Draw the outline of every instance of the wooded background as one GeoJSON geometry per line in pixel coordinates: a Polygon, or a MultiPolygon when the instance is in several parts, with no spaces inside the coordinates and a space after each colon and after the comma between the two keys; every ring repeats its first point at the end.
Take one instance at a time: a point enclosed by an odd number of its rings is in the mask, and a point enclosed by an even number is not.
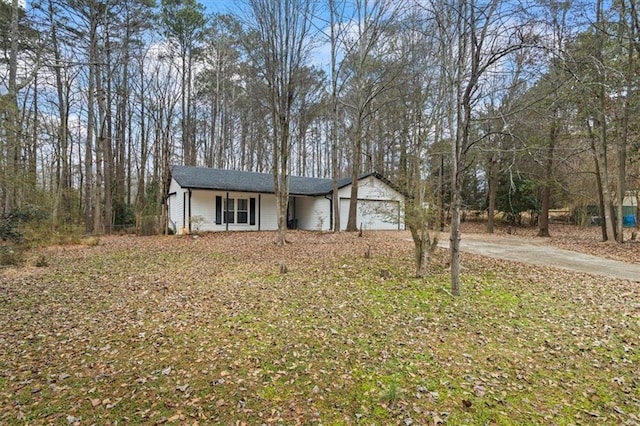
{"type": "Polygon", "coordinates": [[[462,210],[489,211],[489,231],[498,210],[517,223],[524,211],[535,211],[541,235],[548,235],[548,209],[582,207],[583,216],[602,216],[603,239],[622,241],[623,194],[637,194],[639,177],[638,102],[640,35],[637,0],[590,1],[286,0],[249,0],[237,3],[229,14],[213,14],[195,0],[45,0],[32,1],[25,6],[14,0],[0,3],[1,58],[0,63],[0,215],[31,209],[44,213],[53,229],[81,228],[89,235],[144,227],[145,221],[160,224],[171,165],[180,164],[338,179],[376,170],[398,184],[420,207],[427,203],[449,213],[454,227],[462,210]]]}

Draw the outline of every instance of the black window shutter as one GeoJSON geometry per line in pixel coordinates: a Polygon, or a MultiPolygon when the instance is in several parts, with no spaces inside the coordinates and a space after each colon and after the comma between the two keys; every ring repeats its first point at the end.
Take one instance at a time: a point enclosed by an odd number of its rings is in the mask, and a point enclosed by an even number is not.
{"type": "Polygon", "coordinates": [[[256,199],[254,198],[250,198],[249,214],[250,224],[251,225],[255,225],[255,215],[256,199]]]}
{"type": "Polygon", "coordinates": [[[220,196],[216,196],[216,210],[215,223],[219,225],[220,224],[222,224],[222,197],[220,196]]]}

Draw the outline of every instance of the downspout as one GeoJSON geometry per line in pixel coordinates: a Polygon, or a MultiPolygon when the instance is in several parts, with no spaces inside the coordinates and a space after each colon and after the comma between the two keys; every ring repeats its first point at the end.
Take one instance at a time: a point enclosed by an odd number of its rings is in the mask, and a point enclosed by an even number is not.
{"type": "Polygon", "coordinates": [[[229,229],[229,224],[227,214],[228,216],[229,197],[229,192],[226,192],[226,197],[225,204],[223,210],[223,215],[225,223],[226,231],[230,230],[229,229]]]}
{"type": "Polygon", "coordinates": [[[401,224],[400,220],[401,212],[401,203],[402,202],[398,201],[398,212],[397,216],[398,230],[401,230],[401,224]]]}
{"type": "Polygon", "coordinates": [[[192,231],[192,225],[191,221],[192,211],[192,191],[190,187],[188,190],[189,193],[188,202],[189,209],[188,207],[189,213],[189,233],[193,232],[192,231]]]}
{"type": "Polygon", "coordinates": [[[329,208],[330,215],[329,230],[332,230],[333,228],[333,193],[331,196],[327,195],[324,196],[324,198],[328,200],[330,205],[329,208]]]}

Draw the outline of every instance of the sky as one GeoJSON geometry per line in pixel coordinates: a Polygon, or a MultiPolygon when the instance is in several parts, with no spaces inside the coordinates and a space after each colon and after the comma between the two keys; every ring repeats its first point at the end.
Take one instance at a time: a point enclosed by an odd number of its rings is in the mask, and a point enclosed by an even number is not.
{"type": "Polygon", "coordinates": [[[238,3],[240,3],[239,0],[199,0],[199,3],[203,4],[207,9],[211,13],[226,13],[231,11],[237,8],[238,3]]]}
{"type": "MultiPolygon", "coordinates": [[[[236,14],[243,8],[247,6],[247,0],[196,0],[206,8],[207,12],[212,14],[219,13],[225,13],[236,14]]],[[[310,64],[318,68],[328,71],[330,64],[330,47],[328,43],[319,42],[315,47],[311,55],[310,64]]],[[[322,2],[318,2],[318,9],[323,9],[322,2]]],[[[325,30],[325,28],[321,28],[321,30],[325,30]]]]}

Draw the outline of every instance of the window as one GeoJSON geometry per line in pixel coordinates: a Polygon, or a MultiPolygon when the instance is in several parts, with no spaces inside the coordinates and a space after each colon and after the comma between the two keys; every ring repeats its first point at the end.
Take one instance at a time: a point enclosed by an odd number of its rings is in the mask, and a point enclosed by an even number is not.
{"type": "Polygon", "coordinates": [[[237,202],[237,223],[242,224],[247,224],[248,222],[248,199],[238,199],[237,202]]]}
{"type": "Polygon", "coordinates": [[[235,199],[231,198],[227,198],[229,199],[225,199],[225,206],[224,213],[225,223],[235,223],[235,208],[234,210],[235,199]]]}
{"type": "Polygon", "coordinates": [[[221,196],[215,196],[215,223],[219,225],[224,223],[227,224],[246,224],[255,225],[256,219],[256,198],[242,198],[238,199],[232,198],[225,198],[221,196]]]}

